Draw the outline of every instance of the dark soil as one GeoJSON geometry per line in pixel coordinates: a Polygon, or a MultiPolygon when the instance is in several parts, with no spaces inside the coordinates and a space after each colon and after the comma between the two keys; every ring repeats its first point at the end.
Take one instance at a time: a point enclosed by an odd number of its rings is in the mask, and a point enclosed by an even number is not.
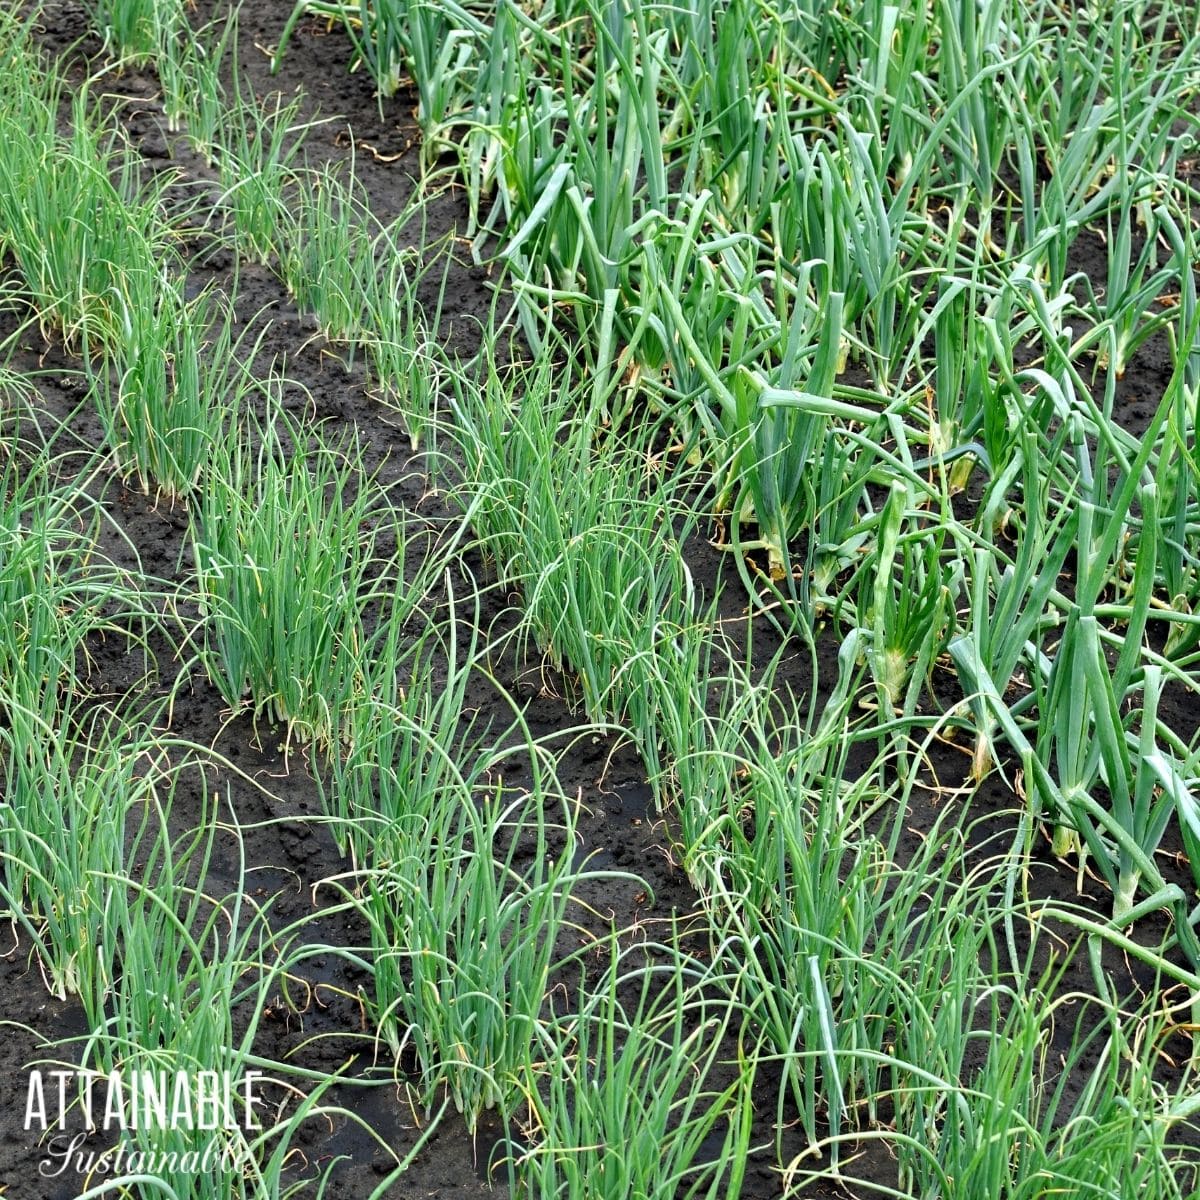
{"type": "MultiPolygon", "coordinates": [[[[177,686],[171,733],[217,750],[252,780],[224,771],[219,783],[240,823],[255,896],[272,900],[275,929],[306,918],[305,942],[340,947],[366,946],[367,931],[355,920],[322,912],[325,897],[312,886],[347,869],[326,829],[305,819],[320,810],[319,793],[300,751],[284,752],[279,730],[243,715],[230,720],[223,701],[197,668],[185,674],[164,643],[154,667],[158,695],[177,686]]],[[[580,898],[618,927],[656,936],[673,914],[691,914],[699,903],[673,853],[671,822],[655,811],[644,767],[629,742],[598,734],[574,736],[580,719],[561,697],[567,689],[536,661],[516,661],[510,650],[495,665],[496,679],[522,702],[534,737],[562,734],[561,787],[581,799],[583,852],[597,865],[632,872],[643,881],[594,884],[580,898]]],[[[243,7],[240,23],[241,75],[258,92],[304,93],[306,114],[332,118],[312,129],[305,144],[310,161],[347,161],[353,143],[357,175],[381,218],[400,212],[420,169],[413,96],[401,94],[380,109],[365,71],[350,74],[348,40],[319,21],[301,22],[278,77],[270,76],[268,56],[292,7],[291,0],[261,0],[243,7]]],[[[302,958],[261,1023],[254,1047],[261,1056],[316,1072],[347,1074],[326,1100],[353,1109],[398,1156],[421,1136],[423,1120],[404,1092],[404,1076],[370,1068],[376,1052],[355,997],[365,980],[334,953],[302,958]]],[[[410,457],[394,418],[366,391],[360,368],[349,369],[323,345],[270,271],[242,267],[238,277],[238,311],[270,323],[261,352],[306,390],[305,404],[336,428],[358,431],[366,447],[366,464],[434,535],[450,514],[443,498],[430,490],[428,461],[410,457]]],[[[29,1065],[47,1055],[61,1060],[78,1054],[84,1019],[75,1005],[51,1000],[26,945],[15,931],[0,949],[0,1098],[0,1195],[27,1200],[64,1200],[78,1193],[78,1178],[44,1179],[37,1167],[47,1151],[22,1126],[29,1065]]],[[[484,1123],[474,1140],[451,1114],[387,1197],[464,1197],[504,1193],[503,1170],[491,1188],[488,1165],[503,1130],[484,1123]]],[[[103,504],[114,526],[133,544],[145,574],[187,586],[186,515],[122,487],[114,478],[103,487],[103,504]]],[[[392,1161],[358,1126],[337,1120],[306,1122],[298,1139],[294,1178],[310,1176],[336,1159],[328,1196],[366,1200],[392,1161]]],[[[209,177],[181,138],[168,135],[155,102],[158,81],[146,73],[107,78],[103,90],[124,99],[125,125],[149,166],[209,177]]],[[[36,372],[47,417],[69,422],[69,436],[90,447],[103,440],[98,421],[88,411],[74,412],[82,394],[73,377],[79,364],[29,331],[12,366],[36,372]]],[[[465,250],[450,269],[441,336],[467,353],[492,301],[487,271],[470,265],[465,250]]],[[[696,582],[710,593],[722,580],[727,630],[753,618],[757,656],[764,662],[779,642],[765,616],[746,617],[746,596],[727,554],[698,539],[689,549],[696,582]]],[[[929,751],[927,788],[917,789],[907,818],[912,850],[965,780],[971,748],[944,740],[929,751]]],[[[1170,376],[1164,348],[1151,340],[1121,382],[1117,416],[1134,433],[1144,426],[1170,376]]],[[[1046,838],[1038,838],[1029,884],[1035,897],[1108,910],[1103,888],[1052,859],[1046,838]]],[[[1014,836],[1019,799],[995,773],[972,800],[978,854],[1014,836]]],[[[84,56],[99,54],[81,3],[48,4],[41,39],[54,54],[73,54],[78,76],[84,56]]],[[[145,673],[115,638],[91,647],[93,690],[108,699],[126,693],[145,673]]],[[[464,230],[469,216],[464,196],[450,191],[426,209],[431,236],[464,230]]],[[[1196,696],[1169,689],[1160,713],[1187,737],[1194,731],[1200,712],[1196,696]]],[[[780,1178],[765,1155],[748,1173],[743,1194],[750,1200],[782,1194],[780,1178]]],[[[876,1147],[852,1168],[862,1179],[895,1186],[894,1164],[876,1147]]],[[[1109,955],[1115,987],[1127,994],[1154,984],[1145,971],[1109,955]]],[[[232,853],[217,856],[208,886],[220,896],[241,885],[232,853]]],[[[486,590],[482,628],[503,628],[508,598],[486,590]]],[[[1180,844],[1169,836],[1162,853],[1168,878],[1189,879],[1180,844]]],[[[807,656],[797,656],[786,672],[787,682],[802,695],[813,686],[807,656]]],[[[1087,257],[1076,266],[1103,282],[1104,247],[1080,241],[1087,257]]],[[[481,681],[471,703],[504,719],[508,707],[481,681]]],[[[832,629],[821,644],[820,676],[836,677],[837,639],[832,629]]],[[[219,256],[195,268],[196,283],[228,278],[230,264],[219,256]]],[[[1062,981],[1068,991],[1092,990],[1085,955],[1062,981]]],[[[772,1142],[773,1102],[764,1093],[757,1143],[772,1142]]],[[[131,554],[114,531],[103,547],[113,560],[132,568],[131,554]]],[[[210,18],[217,6],[201,0],[195,19],[210,18]]],[[[184,800],[175,816],[184,823],[197,817],[184,800]]],[[[1151,920],[1142,932],[1149,942],[1163,934],[1151,920]]],[[[954,693],[953,679],[938,673],[938,689],[954,693]]],[[[485,588],[488,578],[479,563],[468,563],[485,588]]]]}

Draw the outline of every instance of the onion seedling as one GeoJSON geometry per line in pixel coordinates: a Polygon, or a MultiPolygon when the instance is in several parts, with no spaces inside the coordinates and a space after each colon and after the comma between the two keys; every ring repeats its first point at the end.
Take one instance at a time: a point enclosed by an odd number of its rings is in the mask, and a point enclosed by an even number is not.
{"type": "Polygon", "coordinates": [[[162,195],[170,180],[167,173],[153,183],[142,181],[132,155],[111,121],[101,124],[86,87],[77,92],[72,108],[73,124],[68,137],[55,133],[59,81],[53,76],[38,78],[30,67],[26,87],[14,97],[4,96],[0,108],[0,137],[7,149],[0,157],[0,246],[13,256],[36,307],[44,333],[57,326],[72,350],[85,338],[91,345],[112,345],[124,335],[120,297],[122,281],[140,272],[154,273],[174,261],[173,230],[163,214],[162,195]]]}
{"type": "Polygon", "coordinates": [[[81,705],[64,702],[52,722],[11,701],[5,705],[7,720],[0,736],[4,759],[5,799],[0,808],[0,852],[4,865],[3,892],[13,914],[29,932],[49,986],[57,997],[80,996],[88,1012],[101,1021],[105,994],[113,981],[118,944],[106,935],[116,910],[106,879],[125,867],[127,825],[170,776],[148,723],[135,723],[122,714],[87,713],[81,705]]]}
{"type": "Polygon", "coordinates": [[[365,348],[372,376],[386,406],[399,412],[414,452],[437,427],[437,409],[443,374],[452,370],[437,342],[451,261],[448,244],[427,245],[423,228],[417,248],[405,245],[402,218],[378,232],[373,250],[377,267],[364,281],[363,295],[365,348]],[[421,305],[418,289],[440,257],[444,257],[441,280],[433,306],[421,305]]]}
{"type": "Polygon", "coordinates": [[[530,1110],[528,1135],[513,1150],[512,1170],[523,1193],[566,1200],[619,1200],[636,1195],[736,1200],[741,1191],[752,1133],[751,1059],[742,1052],[733,1066],[731,1083],[716,1081],[721,1055],[741,1052],[746,1012],[721,992],[720,964],[707,968],[686,958],[676,946],[661,947],[668,957],[667,966],[641,965],[644,947],[622,954],[612,938],[607,967],[595,986],[586,992],[580,1012],[561,1015],[539,1032],[536,1049],[537,1066],[530,1065],[524,1086],[530,1110]],[[628,1009],[620,995],[632,992],[628,1009]]]}
{"type": "Polygon", "coordinates": [[[281,274],[298,306],[314,315],[326,339],[349,344],[352,352],[362,335],[366,282],[376,271],[367,211],[354,182],[352,165],[349,186],[342,181],[341,173],[331,166],[298,176],[286,214],[286,230],[280,242],[281,274]]]}
{"type": "MultiPolygon", "coordinates": [[[[329,755],[315,747],[313,766],[340,850],[351,855],[355,867],[374,862],[378,822],[428,815],[443,791],[476,788],[487,763],[483,735],[466,722],[468,689],[477,668],[477,629],[464,656],[460,652],[455,622],[459,620],[452,594],[444,626],[432,623],[417,637],[411,628],[430,600],[431,582],[442,554],[433,550],[412,581],[405,579],[377,601],[374,628],[365,640],[359,662],[362,690],[334,715],[335,728],[329,755]]],[[[406,530],[396,531],[402,567],[409,559],[406,530]]]]}
{"type": "Polygon", "coordinates": [[[339,449],[316,436],[316,446],[308,453],[309,433],[274,404],[268,422],[247,430],[234,426],[214,450],[210,477],[192,517],[192,541],[205,629],[202,657],[207,671],[228,704],[236,709],[248,702],[256,714],[267,711],[303,739],[330,745],[339,713],[361,689],[363,615],[372,595],[371,581],[379,567],[371,525],[382,509],[355,443],[339,449]]]}
{"type": "Polygon", "coordinates": [[[310,126],[295,123],[301,102],[298,97],[286,103],[280,94],[267,103],[243,94],[239,87],[223,116],[223,125],[218,134],[217,164],[223,189],[221,201],[231,213],[234,244],[251,260],[263,264],[281,252],[290,211],[285,192],[293,177],[292,165],[310,126]]]}
{"type": "Polygon", "coordinates": [[[138,272],[122,280],[120,299],[124,338],[95,364],[87,362],[92,394],[119,469],[126,478],[135,477],[143,493],[161,492],[171,497],[190,497],[201,483],[213,448],[252,385],[247,368],[237,360],[246,334],[234,338],[232,313],[222,310],[209,291],[190,301],[185,298],[185,278],[138,272]]]}
{"type": "Polygon", "coordinates": [[[142,67],[156,59],[165,37],[172,35],[182,19],[181,0],[89,0],[91,19],[103,39],[107,51],[135,67],[142,67]]]}
{"type": "Polygon", "coordinates": [[[217,160],[226,131],[225,122],[228,103],[222,77],[227,53],[236,36],[236,14],[194,31],[187,22],[180,22],[180,28],[166,36],[159,53],[156,69],[163,87],[163,105],[170,132],[185,124],[188,141],[211,167],[217,160]]]}
{"type": "Polygon", "coordinates": [[[53,486],[49,456],[28,457],[16,451],[6,455],[0,470],[0,711],[7,721],[10,708],[23,710],[34,723],[52,724],[56,719],[60,692],[76,681],[77,659],[89,632],[102,627],[106,600],[124,598],[116,572],[101,567],[97,557],[101,520],[84,493],[53,486]]]}
{"type": "Polygon", "coordinates": [[[648,433],[628,447],[614,434],[597,436],[598,414],[571,415],[577,391],[545,362],[524,377],[524,396],[515,401],[516,381],[506,383],[491,365],[480,393],[458,382],[454,407],[467,475],[459,490],[482,545],[500,568],[505,582],[523,588],[527,627],[537,644],[559,667],[568,662],[579,678],[583,705],[591,720],[628,719],[645,753],[653,754],[654,702],[644,681],[659,653],[675,653],[674,639],[694,621],[694,597],[689,570],[678,548],[697,518],[681,499],[690,477],[686,465],[669,472],[660,470],[650,452],[648,433]]]}
{"type": "Polygon", "coordinates": [[[553,828],[544,809],[549,798],[538,783],[531,793],[508,798],[502,786],[482,782],[477,790],[455,782],[428,796],[425,810],[401,811],[373,822],[373,862],[350,878],[329,880],[369,925],[373,992],[367,1003],[379,1030],[395,1055],[410,1047],[417,1059],[424,1101],[430,1108],[444,1088],[472,1129],[485,1109],[497,1107],[503,1120],[513,1117],[522,1096],[522,1069],[536,1053],[543,1005],[576,881],[574,817],[569,803],[561,803],[562,826],[553,828]]]}

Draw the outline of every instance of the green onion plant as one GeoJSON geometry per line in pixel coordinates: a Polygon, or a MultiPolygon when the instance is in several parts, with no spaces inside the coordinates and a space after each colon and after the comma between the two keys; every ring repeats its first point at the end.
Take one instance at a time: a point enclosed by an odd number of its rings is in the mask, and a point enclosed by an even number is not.
{"type": "Polygon", "coordinates": [[[301,739],[329,745],[341,709],[362,690],[360,658],[364,641],[363,613],[387,572],[377,521],[387,518],[387,507],[373,491],[371,477],[362,470],[361,449],[353,442],[337,446],[318,430],[310,431],[288,417],[275,396],[266,421],[231,424],[213,451],[209,480],[193,513],[191,537],[204,628],[201,654],[206,669],[228,704],[236,711],[245,705],[282,722],[301,739]]]}
{"type": "Polygon", "coordinates": [[[647,1196],[732,1197],[741,1195],[753,1123],[751,1054],[743,1009],[720,994],[720,967],[691,962],[674,946],[664,947],[669,966],[643,965],[646,946],[622,953],[613,937],[606,970],[584,996],[579,1011],[561,1014],[539,1031],[536,1059],[528,1074],[528,1135],[513,1150],[517,1187],[526,1193],[562,1198],[647,1196]],[[731,1057],[732,1083],[716,1079],[723,1054],[731,1057]]]}

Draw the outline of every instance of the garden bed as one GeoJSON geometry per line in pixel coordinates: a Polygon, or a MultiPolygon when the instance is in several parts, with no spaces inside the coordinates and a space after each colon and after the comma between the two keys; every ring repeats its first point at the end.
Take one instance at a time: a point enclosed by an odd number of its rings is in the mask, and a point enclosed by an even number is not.
{"type": "MultiPolygon", "coordinates": [[[[85,4],[46,4],[30,41],[65,73],[56,131],[69,138],[84,78],[119,146],[157,180],[187,303],[207,289],[230,303],[228,361],[245,363],[245,394],[211,441],[242,448],[201,471],[195,490],[173,498],[94,450],[113,441],[101,406],[110,360],[85,361],[79,332],[33,299],[8,241],[6,486],[70,495],[69,528],[95,523],[87,556],[63,560],[108,591],[94,608],[70,592],[61,609],[92,614],[54,689],[71,699],[42,729],[79,781],[91,746],[133,764],[128,819],[113,826],[119,866],[80,868],[99,887],[79,903],[101,932],[80,951],[115,975],[34,948],[52,922],[16,873],[50,861],[21,850],[11,815],[3,843],[14,946],[0,961],[4,1014],[1,1194],[59,1199],[103,1185],[103,1173],[54,1172],[55,1152],[26,1127],[26,1084],[34,1064],[142,1062],[119,1034],[139,1012],[135,953],[178,955],[188,1005],[225,964],[230,1040],[211,1059],[268,1071],[285,1160],[273,1182],[192,1179],[193,1195],[464,1196],[491,1194],[636,1195],[636,1169],[668,1196],[994,1195],[1096,1182],[1087,1154],[1166,1197],[1199,1189],[1189,1000],[1199,966],[1181,929],[1197,897],[1186,818],[1172,817],[1147,851],[1162,887],[1131,927],[1109,925],[1114,893],[1094,864],[1052,852],[1067,816],[1034,802],[1033,764],[1003,726],[991,743],[997,763],[973,779],[979,716],[948,632],[900,691],[889,722],[860,570],[887,519],[889,490],[878,471],[863,486],[862,536],[820,559],[828,527],[805,529],[754,547],[762,490],[728,491],[700,418],[686,419],[685,355],[670,346],[616,360],[638,280],[650,292],[651,265],[620,277],[620,311],[589,310],[546,271],[566,328],[534,348],[531,309],[500,327],[530,284],[492,260],[505,231],[482,240],[452,121],[435,130],[416,84],[381,101],[338,22],[304,16],[273,69],[291,4],[246,6],[223,84],[262,115],[298,99],[286,126],[312,121],[289,170],[356,180],[352,218],[375,221],[377,262],[404,261],[404,343],[391,359],[297,297],[328,305],[338,245],[304,277],[302,227],[256,249],[255,215],[238,227],[220,161],[195,143],[195,113],[172,124],[161,68],[113,65],[85,4]],[[246,597],[221,591],[273,503],[263,457],[278,449],[280,495],[314,507],[273,546],[278,563],[337,521],[362,558],[330,563],[328,616],[353,632],[311,644],[342,693],[302,686],[285,722],[276,696],[228,670],[233,652],[213,631],[246,597]],[[497,968],[510,993],[481,997],[471,1030],[502,1014],[492,1062],[471,1064],[450,1030],[478,996],[441,997],[479,943],[520,944],[534,984],[543,947],[524,914],[547,914],[549,968],[525,1031],[524,968],[497,968]],[[430,917],[450,949],[407,944],[421,887],[453,889],[456,853],[471,892],[430,917]],[[142,885],[174,907],[208,896],[164,942],[104,939],[152,924],[142,885]],[[239,553],[213,550],[221,525],[217,490],[244,466],[239,553]],[[630,1179],[564,1183],[604,1134],[630,1179]],[[146,773],[167,793],[158,842],[137,839],[146,773]],[[603,1062],[613,1110],[583,1123],[589,1066],[603,1062]],[[406,822],[417,795],[430,857],[414,872],[406,822]],[[214,829],[211,848],[162,873],[195,830],[214,829]],[[648,380],[643,390],[596,384],[608,368],[648,380]],[[88,715],[111,711],[123,724],[107,743],[88,715]],[[691,1173],[657,1179],[656,1147],[691,1173]],[[295,461],[316,464],[317,487],[287,472],[295,461]],[[33,462],[44,444],[53,446],[44,486],[33,462]],[[675,1093],[695,1107],[675,1110],[648,1144],[675,1093]],[[442,965],[422,992],[423,953],[442,965]],[[117,893],[112,916],[87,907],[117,893]],[[348,673],[346,648],[370,647],[348,673]],[[778,860],[780,893],[762,871],[778,860]]],[[[1110,388],[1099,372],[1090,402],[1112,412],[1104,436],[1159,437],[1162,396],[1181,394],[1177,436],[1194,451],[1194,398],[1176,326],[1145,337],[1110,388]]],[[[1200,714],[1194,665],[1152,618],[1136,640],[1179,669],[1164,680],[1156,714],[1191,789],[1200,714]]],[[[1098,607],[1109,669],[1118,671],[1137,567],[1108,577],[1098,607]]],[[[888,398],[859,356],[827,390],[838,422],[888,398]]],[[[1107,241],[1090,233],[1071,242],[1066,274],[1098,295],[1112,285],[1107,241]]],[[[899,437],[878,443],[930,485],[903,509],[910,547],[952,461],[920,468],[899,437]]],[[[140,1049],[197,1068],[181,1026],[157,1016],[140,1049]]],[[[1015,481],[991,546],[1017,561],[1027,490],[1015,481]]],[[[18,813],[19,703],[5,691],[6,806],[18,813]]],[[[1023,653],[998,699],[1025,721],[1035,686],[1023,653]]],[[[952,506],[965,530],[995,495],[978,468],[952,506]]],[[[1050,333],[1027,320],[1011,365],[1048,364],[1050,333]]],[[[1048,555],[1057,597],[1075,603],[1079,560],[1048,555]]],[[[1194,512],[1181,502],[1183,582],[1194,590],[1194,512]]],[[[537,208],[508,222],[520,249],[537,239],[537,208]]],[[[1065,779],[1067,734],[1052,755],[1035,746],[1048,778],[1065,779]]],[[[297,674],[300,629],[284,620],[280,654],[297,674]]],[[[281,571],[279,605],[302,614],[305,598],[281,571]]],[[[220,31],[223,9],[198,5],[190,26],[220,31]]],[[[966,634],[973,593],[963,582],[950,601],[966,634]]],[[[1132,683],[1118,710],[1130,722],[1146,701],[1132,683]]],[[[1177,187],[1190,195],[1196,168],[1178,155],[1177,187]]],[[[155,1182],[129,1180],[128,1195],[169,1194],[155,1182]]],[[[1054,655],[1059,635],[1039,625],[1037,650],[1054,655]]],[[[1153,580],[1156,605],[1190,611],[1153,580]]],[[[1165,285],[1146,312],[1181,303],[1165,285]]],[[[1113,790],[1094,777],[1089,792],[1103,806],[1113,790]]],[[[78,1148],[111,1146],[103,1131],[78,1148]]]]}

